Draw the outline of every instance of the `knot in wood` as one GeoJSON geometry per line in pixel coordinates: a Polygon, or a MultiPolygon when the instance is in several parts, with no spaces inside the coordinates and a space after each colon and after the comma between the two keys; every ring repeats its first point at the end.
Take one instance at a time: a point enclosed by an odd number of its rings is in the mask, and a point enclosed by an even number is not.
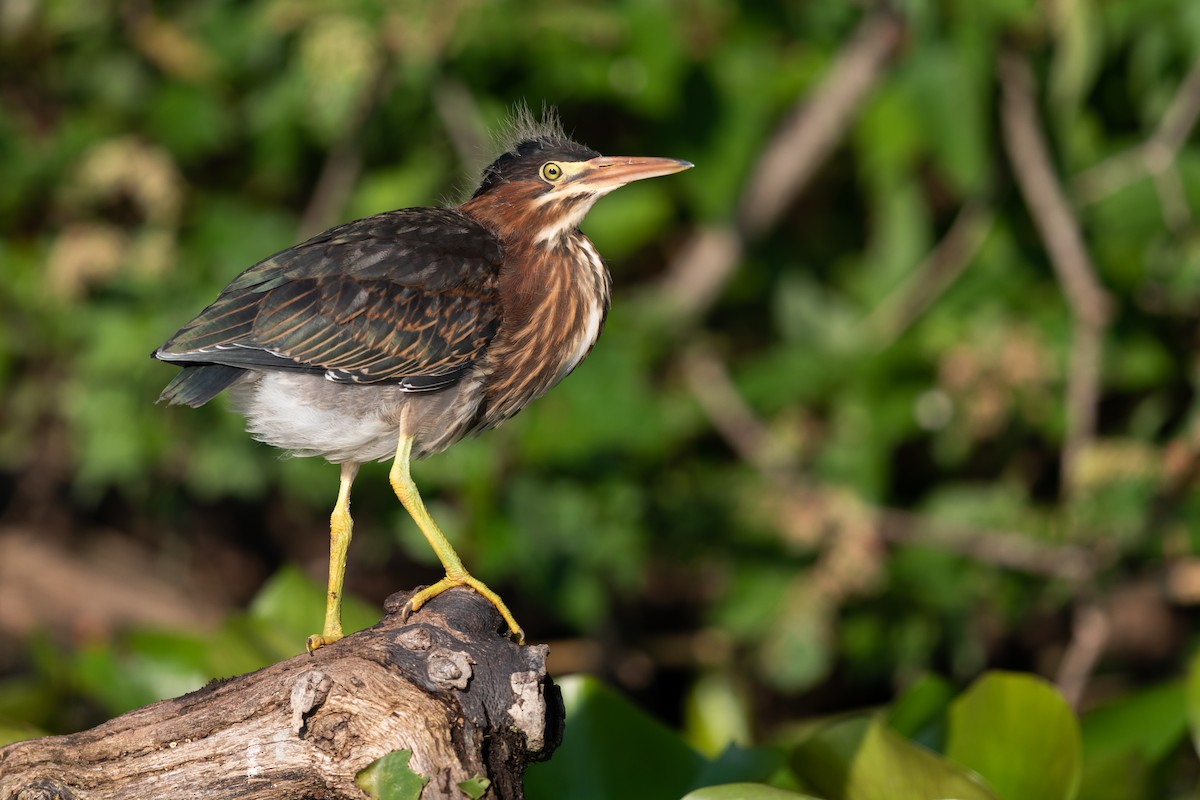
{"type": "Polygon", "coordinates": [[[427,675],[432,684],[441,689],[455,688],[461,690],[465,690],[472,675],[471,662],[466,652],[440,649],[431,654],[427,663],[427,675]]]}
{"type": "Polygon", "coordinates": [[[417,651],[425,651],[430,649],[433,644],[433,637],[429,630],[423,627],[409,627],[401,631],[395,638],[395,642],[406,649],[417,651]]]}
{"type": "Polygon", "coordinates": [[[509,677],[513,696],[513,703],[508,709],[508,714],[514,725],[526,735],[526,747],[532,752],[541,752],[546,744],[546,707],[542,695],[540,680],[541,675],[536,671],[513,672],[509,677]]]}
{"type": "Polygon", "coordinates": [[[303,738],[308,718],[312,712],[324,703],[332,686],[332,679],[322,671],[314,669],[307,671],[294,682],[290,695],[291,719],[292,729],[303,738]]]}
{"type": "Polygon", "coordinates": [[[78,796],[66,787],[50,779],[41,779],[19,789],[10,796],[14,800],[77,800],[78,796]]]}

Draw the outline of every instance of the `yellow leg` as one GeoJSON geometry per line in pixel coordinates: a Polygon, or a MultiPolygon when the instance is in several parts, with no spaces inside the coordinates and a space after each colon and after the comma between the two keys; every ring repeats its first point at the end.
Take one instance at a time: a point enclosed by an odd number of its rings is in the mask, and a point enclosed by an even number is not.
{"type": "Polygon", "coordinates": [[[330,548],[326,615],[322,633],[309,636],[305,645],[309,652],[343,638],[341,619],[341,606],[344,576],[348,549],[352,534],[353,523],[350,513],[350,491],[359,467],[358,463],[343,463],[341,467],[340,490],[330,521],[330,548]]]}
{"type": "Polygon", "coordinates": [[[457,554],[427,510],[410,475],[410,460],[413,441],[411,436],[401,434],[394,462],[389,475],[391,484],[397,496],[415,521],[441,562],[446,572],[445,577],[434,584],[416,593],[407,604],[407,612],[416,611],[432,598],[455,586],[468,586],[491,602],[498,610],[518,643],[524,644],[524,633],[505,604],[497,594],[467,572],[457,554]]]}

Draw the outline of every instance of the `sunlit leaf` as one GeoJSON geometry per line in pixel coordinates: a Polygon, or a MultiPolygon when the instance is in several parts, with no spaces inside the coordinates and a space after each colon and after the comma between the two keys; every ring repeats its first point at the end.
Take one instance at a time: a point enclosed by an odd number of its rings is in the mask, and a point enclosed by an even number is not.
{"type": "Polygon", "coordinates": [[[698,678],[689,692],[686,703],[684,732],[688,741],[701,752],[709,756],[715,756],[731,743],[748,744],[750,740],[748,699],[736,684],[733,676],[723,672],[714,672],[698,678]]]}
{"type": "MultiPolygon", "coordinates": [[[[324,587],[292,567],[285,567],[273,576],[259,593],[251,605],[250,620],[260,635],[267,638],[266,645],[278,648],[288,655],[303,651],[304,644],[308,636],[319,631],[324,619],[326,593],[324,587]]],[[[343,627],[347,635],[376,623],[382,614],[353,597],[343,597],[343,627]]]]}
{"type": "Polygon", "coordinates": [[[977,772],[993,786],[1000,800],[1073,800],[1080,782],[1082,752],[1079,725],[1074,713],[1054,687],[1041,678],[1027,674],[992,672],[979,679],[950,706],[946,757],[977,772]]]}
{"type": "Polygon", "coordinates": [[[1194,656],[1189,666],[1185,686],[1186,713],[1188,725],[1194,748],[1200,753],[1200,654],[1194,656]]]}
{"type": "Polygon", "coordinates": [[[689,792],[682,800],[819,800],[810,795],[798,793],[761,784],[740,783],[711,786],[689,792]]]}
{"type": "Polygon", "coordinates": [[[481,776],[475,776],[458,784],[459,789],[472,800],[480,800],[487,791],[491,784],[490,780],[481,776]]]}
{"type": "Polygon", "coordinates": [[[888,727],[882,717],[866,717],[860,716],[836,722],[820,730],[796,749],[789,760],[793,770],[804,783],[831,800],[928,800],[932,798],[957,798],[961,800],[999,800],[985,784],[966,770],[904,738],[888,727]]]}
{"type": "Polygon", "coordinates": [[[429,778],[412,771],[408,765],[413,753],[407,749],[389,753],[373,762],[357,774],[355,780],[356,785],[374,800],[417,800],[429,778]]]}

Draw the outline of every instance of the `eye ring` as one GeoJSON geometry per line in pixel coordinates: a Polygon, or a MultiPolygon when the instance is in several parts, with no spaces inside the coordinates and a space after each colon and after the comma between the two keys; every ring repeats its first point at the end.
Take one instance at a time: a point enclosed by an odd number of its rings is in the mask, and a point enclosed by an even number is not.
{"type": "Polygon", "coordinates": [[[545,180],[552,183],[560,180],[563,176],[564,172],[561,166],[555,162],[547,162],[540,168],[540,175],[545,180]]]}

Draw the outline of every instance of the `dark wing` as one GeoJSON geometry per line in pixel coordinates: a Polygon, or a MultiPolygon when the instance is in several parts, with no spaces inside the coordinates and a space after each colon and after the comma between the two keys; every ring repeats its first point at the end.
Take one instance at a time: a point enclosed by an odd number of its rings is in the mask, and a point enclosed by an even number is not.
{"type": "Polygon", "coordinates": [[[261,262],[234,279],[213,303],[153,354],[155,358],[189,367],[164,392],[164,399],[198,406],[250,369],[316,371],[337,382],[398,384],[414,391],[438,389],[454,382],[479,359],[496,332],[499,316],[495,293],[502,249],[493,235],[457,211],[409,208],[342,225],[261,262]]]}

